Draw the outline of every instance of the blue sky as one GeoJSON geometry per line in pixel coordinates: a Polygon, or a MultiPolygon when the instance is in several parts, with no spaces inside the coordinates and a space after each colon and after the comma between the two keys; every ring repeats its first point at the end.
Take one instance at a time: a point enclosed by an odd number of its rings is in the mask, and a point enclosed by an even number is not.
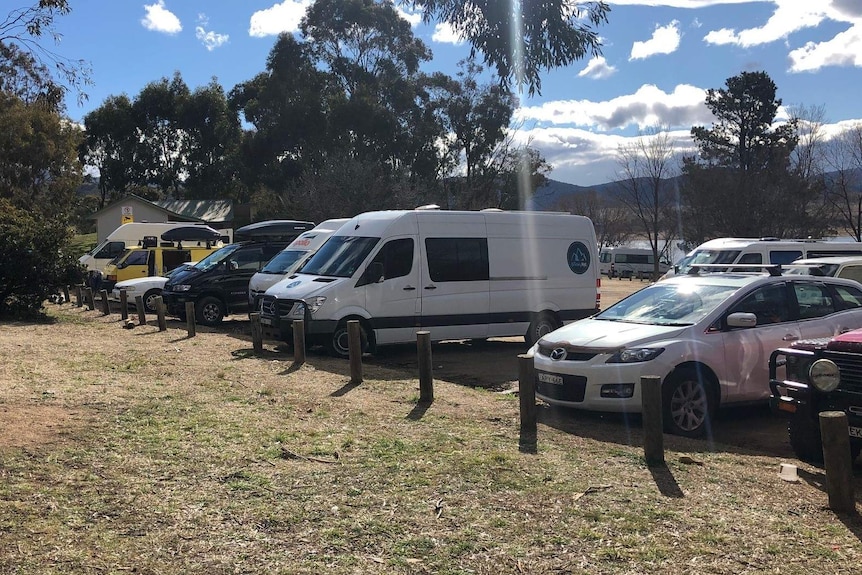
{"type": "MultiPolygon", "coordinates": [[[[593,185],[615,180],[619,169],[615,159],[618,148],[656,125],[669,127],[673,142],[682,150],[690,146],[689,132],[691,125],[709,125],[713,118],[704,104],[705,89],[723,87],[726,79],[745,71],[766,71],[774,81],[783,104],[823,107],[827,135],[862,119],[862,0],[610,0],[609,23],[596,28],[604,43],[601,58],[589,58],[542,75],[542,95],[522,97],[516,125],[519,140],[537,148],[554,168],[549,177],[576,185],[593,185]]],[[[112,95],[136,96],[146,84],[179,71],[192,90],[216,78],[226,91],[264,70],[265,60],[280,31],[295,31],[309,1],[286,0],[71,0],[72,13],[56,20],[61,43],[50,48],[65,57],[87,61],[92,67],[94,84],[86,89],[90,99],[81,106],[71,97],[67,103],[69,116],[78,121],[112,95]]],[[[417,14],[404,13],[417,34],[435,54],[426,71],[440,70],[455,75],[457,63],[470,49],[442,25],[422,25],[417,14]]]]}

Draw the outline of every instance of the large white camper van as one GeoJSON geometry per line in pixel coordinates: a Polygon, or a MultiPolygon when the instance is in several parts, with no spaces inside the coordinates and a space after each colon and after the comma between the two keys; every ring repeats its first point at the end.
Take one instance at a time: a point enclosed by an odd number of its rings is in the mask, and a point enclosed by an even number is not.
{"type": "MultiPolygon", "coordinates": [[[[637,248],[625,246],[617,246],[615,247],[603,247],[600,252],[600,273],[609,277],[638,277],[649,276],[654,273],[654,258],[652,250],[647,248],[637,248]]],[[[665,274],[671,267],[668,262],[659,260],[659,274],[665,274]]]]}
{"type": "Polygon", "coordinates": [[[690,252],[675,265],[664,277],[676,274],[687,273],[693,264],[787,264],[799,259],[851,255],[862,255],[862,243],[830,241],[814,239],[742,238],[719,238],[705,242],[690,252]]]}
{"type": "Polygon", "coordinates": [[[303,319],[308,343],[324,344],[335,356],[348,356],[347,320],[359,319],[364,343],[369,351],[376,345],[413,342],[419,330],[429,330],[432,341],[510,336],[523,336],[531,343],[564,323],[594,314],[600,301],[596,237],[592,222],[586,217],[559,213],[484,211],[411,210],[367,212],[350,220],[298,271],[266,290],[259,306],[265,336],[292,342],[292,320],[303,319]]]}

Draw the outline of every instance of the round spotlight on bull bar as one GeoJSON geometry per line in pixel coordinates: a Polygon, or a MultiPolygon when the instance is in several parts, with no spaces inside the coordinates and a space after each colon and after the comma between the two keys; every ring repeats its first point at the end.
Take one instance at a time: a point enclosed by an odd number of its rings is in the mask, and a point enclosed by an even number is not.
{"type": "Polygon", "coordinates": [[[833,361],[826,359],[819,359],[811,364],[809,371],[809,379],[819,392],[828,393],[838,388],[840,380],[840,371],[837,365],[833,361]]]}

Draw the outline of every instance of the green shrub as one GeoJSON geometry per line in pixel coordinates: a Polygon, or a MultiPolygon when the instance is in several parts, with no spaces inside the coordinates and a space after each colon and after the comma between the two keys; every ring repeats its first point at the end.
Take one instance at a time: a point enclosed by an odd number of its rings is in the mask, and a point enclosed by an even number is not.
{"type": "Polygon", "coordinates": [[[33,319],[42,316],[42,306],[48,296],[61,290],[63,286],[83,282],[83,269],[68,249],[72,234],[65,222],[19,209],[6,199],[0,199],[0,263],[0,317],[10,318],[33,319]]]}

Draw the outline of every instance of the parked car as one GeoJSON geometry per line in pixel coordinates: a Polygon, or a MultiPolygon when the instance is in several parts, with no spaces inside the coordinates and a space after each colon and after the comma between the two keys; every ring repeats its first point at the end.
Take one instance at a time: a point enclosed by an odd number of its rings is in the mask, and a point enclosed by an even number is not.
{"type": "Polygon", "coordinates": [[[781,348],[772,353],[769,364],[769,377],[771,393],[770,405],[774,413],[787,417],[789,440],[795,454],[802,460],[817,462],[823,461],[819,414],[824,411],[841,411],[846,413],[852,458],[856,459],[862,451],[862,330],[854,330],[835,337],[800,341],[787,348],[781,348]],[[781,366],[784,370],[784,378],[779,377],[781,366]]]}
{"type": "Polygon", "coordinates": [[[721,406],[769,400],[768,363],[771,352],[796,340],[830,336],[862,326],[862,286],[856,282],[837,278],[780,275],[780,270],[772,268],[769,273],[697,273],[669,278],[640,290],[594,316],[562,327],[540,339],[530,350],[534,358],[538,398],[551,404],[591,410],[615,412],[641,412],[640,376],[659,376],[662,380],[664,421],[667,432],[693,437],[708,433],[715,410],[721,406]]]}
{"type": "Polygon", "coordinates": [[[862,282],[862,256],[832,256],[834,257],[813,258],[801,259],[783,266],[785,275],[810,275],[846,278],[862,282]]]}
{"type": "Polygon", "coordinates": [[[120,291],[124,289],[126,290],[129,303],[135,306],[135,298],[141,294],[144,304],[144,308],[147,313],[156,314],[155,302],[157,297],[161,296],[164,285],[172,275],[186,268],[194,265],[198,262],[188,262],[173,269],[164,276],[152,276],[143,278],[139,278],[118,282],[114,287],[109,298],[115,301],[120,301],[120,291]]]}

